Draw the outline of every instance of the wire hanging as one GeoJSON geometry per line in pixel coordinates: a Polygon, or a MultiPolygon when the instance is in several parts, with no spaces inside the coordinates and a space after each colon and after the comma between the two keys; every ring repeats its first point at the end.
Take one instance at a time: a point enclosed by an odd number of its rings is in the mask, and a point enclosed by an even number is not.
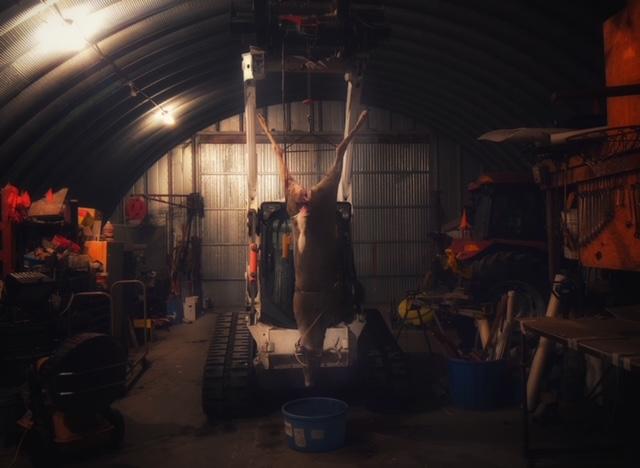
{"type": "MultiPolygon", "coordinates": [[[[135,84],[135,82],[102,50],[96,42],[90,39],[78,28],[81,39],[87,43],[98,55],[101,59],[107,62],[124,87],[128,88],[131,97],[142,96],[143,100],[153,105],[159,111],[161,116],[165,122],[174,122],[173,117],[171,117],[169,111],[143,90],[135,84]]],[[[73,25],[73,20],[65,16],[56,3],[49,4],[49,0],[40,0],[42,4],[54,11],[54,12],[64,24],[70,27],[73,25]]]]}

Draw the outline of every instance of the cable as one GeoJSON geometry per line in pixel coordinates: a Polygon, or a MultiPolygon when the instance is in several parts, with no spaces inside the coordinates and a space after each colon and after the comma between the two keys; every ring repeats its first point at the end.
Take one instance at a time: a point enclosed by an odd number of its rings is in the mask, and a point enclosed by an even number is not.
{"type": "MultiPolygon", "coordinates": [[[[314,320],[310,326],[308,328],[300,337],[296,343],[296,348],[303,347],[302,342],[304,339],[324,314],[324,312],[321,312],[314,320]]],[[[297,349],[294,353],[294,356],[298,362],[300,364],[304,367],[306,367],[309,365],[306,363],[304,363],[299,359],[297,349]]]]}
{"type": "MultiPolygon", "coordinates": [[[[98,54],[100,58],[108,63],[119,79],[123,82],[124,86],[129,87],[131,96],[134,97],[141,95],[145,101],[150,103],[164,115],[168,113],[160,104],[143,90],[137,86],[133,80],[105,53],[102,50],[97,43],[86,37],[78,27],[78,32],[80,33],[83,40],[98,54]]],[[[42,4],[49,8],[51,8],[62,21],[69,26],[72,27],[74,21],[65,17],[56,3],[50,4],[48,0],[40,0],[42,4]]]]}
{"type": "Polygon", "coordinates": [[[9,468],[13,468],[15,465],[18,459],[22,445],[25,439],[27,434],[29,431],[29,429],[25,429],[22,435],[16,448],[16,451],[12,460],[8,466],[6,467],[9,468]]]}

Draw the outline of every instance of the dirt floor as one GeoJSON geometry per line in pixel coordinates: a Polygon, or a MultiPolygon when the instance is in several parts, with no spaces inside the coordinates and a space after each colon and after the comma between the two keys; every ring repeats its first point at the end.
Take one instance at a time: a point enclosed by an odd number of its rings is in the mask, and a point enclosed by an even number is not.
{"type": "MultiPolygon", "coordinates": [[[[70,460],[69,466],[97,468],[190,467],[319,467],[326,466],[475,467],[525,467],[520,450],[520,421],[518,408],[486,412],[473,412],[458,410],[438,403],[436,395],[425,387],[424,398],[405,411],[377,412],[356,401],[351,401],[348,424],[348,439],[345,447],[333,453],[304,455],[287,448],[280,411],[276,406],[264,416],[230,422],[208,423],[200,409],[201,373],[211,331],[215,321],[215,313],[208,313],[195,323],[176,326],[170,331],[159,331],[150,354],[151,366],[126,397],[114,405],[124,414],[126,421],[125,445],[117,451],[97,454],[88,459],[70,460]]],[[[19,456],[15,467],[29,466],[26,458],[19,456]]],[[[8,465],[10,458],[1,457],[0,468],[8,465]]],[[[552,466],[580,466],[572,462],[552,466]]],[[[418,376],[423,375],[422,369],[416,369],[418,376]]]]}

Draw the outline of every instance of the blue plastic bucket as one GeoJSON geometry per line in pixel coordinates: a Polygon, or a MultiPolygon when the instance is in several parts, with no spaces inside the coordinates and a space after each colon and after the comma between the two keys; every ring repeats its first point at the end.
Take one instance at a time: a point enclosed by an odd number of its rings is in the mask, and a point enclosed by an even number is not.
{"type": "Polygon", "coordinates": [[[507,360],[498,360],[477,362],[451,358],[448,363],[450,395],[452,404],[457,407],[465,409],[482,410],[495,409],[512,401],[512,383],[509,378],[507,360]]]}
{"type": "Polygon", "coordinates": [[[281,407],[284,418],[284,427],[289,447],[302,452],[325,452],[337,449],[344,445],[346,430],[346,418],[348,407],[346,403],[340,400],[329,398],[314,397],[294,400],[286,403],[281,407]]]}

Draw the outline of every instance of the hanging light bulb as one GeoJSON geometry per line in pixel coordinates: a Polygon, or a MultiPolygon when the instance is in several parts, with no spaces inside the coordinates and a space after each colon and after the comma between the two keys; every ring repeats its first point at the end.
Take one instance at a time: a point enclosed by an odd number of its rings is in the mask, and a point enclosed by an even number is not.
{"type": "Polygon", "coordinates": [[[44,52],[53,52],[58,51],[69,52],[82,50],[87,44],[85,40],[76,31],[72,20],[66,20],[56,17],[44,23],[37,33],[39,43],[44,52]]]}
{"type": "Polygon", "coordinates": [[[103,21],[101,17],[97,15],[91,15],[88,7],[79,7],[66,10],[64,13],[59,10],[47,20],[43,24],[36,34],[41,49],[46,52],[51,52],[60,51],[65,52],[78,51],[84,49],[89,43],[89,39],[95,36],[97,32],[102,26],[103,21]]]}
{"type": "Polygon", "coordinates": [[[160,109],[160,110],[158,114],[159,119],[167,126],[171,126],[175,125],[175,119],[171,113],[168,110],[164,109],[160,109]]]}

